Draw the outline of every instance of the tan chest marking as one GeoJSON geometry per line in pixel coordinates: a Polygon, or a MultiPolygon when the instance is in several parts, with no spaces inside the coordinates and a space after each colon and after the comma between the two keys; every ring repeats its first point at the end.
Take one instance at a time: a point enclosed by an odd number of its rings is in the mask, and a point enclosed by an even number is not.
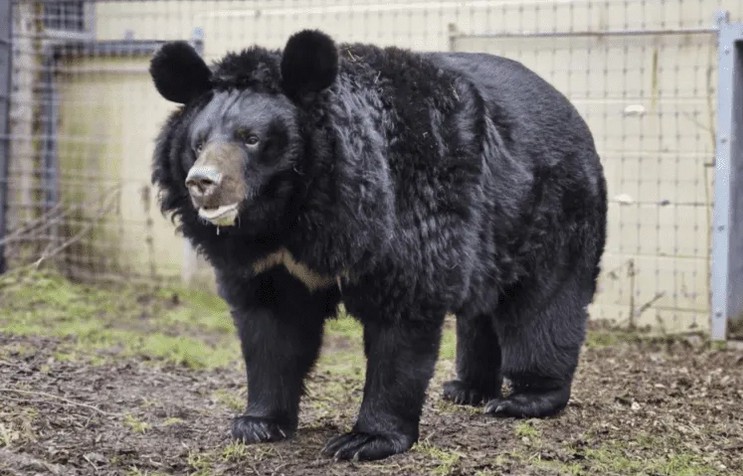
{"type": "Polygon", "coordinates": [[[268,255],[254,263],[252,266],[254,273],[258,274],[280,265],[284,266],[290,274],[299,280],[311,291],[327,288],[337,283],[337,278],[332,276],[322,275],[310,269],[302,263],[296,261],[288,250],[282,248],[277,251],[268,255]]]}

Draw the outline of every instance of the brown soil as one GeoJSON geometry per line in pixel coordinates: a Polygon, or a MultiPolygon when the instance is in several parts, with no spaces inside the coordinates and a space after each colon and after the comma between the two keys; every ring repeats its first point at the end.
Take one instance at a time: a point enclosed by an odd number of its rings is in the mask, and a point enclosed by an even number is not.
{"type": "MultiPolygon", "coordinates": [[[[357,464],[333,461],[319,454],[326,440],[351,424],[361,395],[362,375],[334,375],[320,367],[314,373],[305,398],[298,437],[284,443],[248,446],[230,444],[227,431],[238,402],[245,397],[244,376],[239,362],[227,369],[195,370],[129,358],[107,363],[56,360],[53,353],[61,341],[30,336],[20,337],[0,333],[0,348],[5,349],[0,366],[0,474],[284,474],[288,475],[401,474],[743,474],[743,425],[741,416],[743,397],[743,350],[714,350],[700,340],[654,341],[630,339],[590,346],[584,351],[570,406],[559,417],[543,420],[501,420],[482,415],[478,409],[456,407],[440,400],[441,382],[452,375],[452,362],[441,361],[431,386],[421,427],[421,442],[414,450],[381,462],[357,464]]],[[[344,342],[330,342],[330,352],[348,345],[344,342]]]]}

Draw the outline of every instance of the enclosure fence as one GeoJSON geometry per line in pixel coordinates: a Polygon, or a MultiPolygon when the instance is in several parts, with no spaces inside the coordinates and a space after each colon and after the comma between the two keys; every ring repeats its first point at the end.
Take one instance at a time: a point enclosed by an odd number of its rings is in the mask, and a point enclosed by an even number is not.
{"type": "Polygon", "coordinates": [[[741,21],[743,1],[677,0],[474,1],[380,2],[365,0],[225,1],[0,1],[0,67],[11,72],[0,71],[0,221],[0,268],[15,269],[49,263],[73,278],[100,281],[121,280],[168,281],[209,279],[209,271],[161,214],[149,179],[155,134],[174,105],[159,98],[147,74],[148,60],[164,40],[190,39],[208,60],[253,44],[281,48],[290,34],[304,27],[322,28],[340,42],[367,42],[426,51],[473,51],[494,53],[516,59],[543,76],[569,98],[591,127],[607,176],[610,202],[608,240],[599,291],[591,310],[592,317],[621,325],[667,332],[709,331],[711,319],[712,245],[718,105],[718,32],[726,17],[716,12],[728,10],[731,21],[741,21]]]}

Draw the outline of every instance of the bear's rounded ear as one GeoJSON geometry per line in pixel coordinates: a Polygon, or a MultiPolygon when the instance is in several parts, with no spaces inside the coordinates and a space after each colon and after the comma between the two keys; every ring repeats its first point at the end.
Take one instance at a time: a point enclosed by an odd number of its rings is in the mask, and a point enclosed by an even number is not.
{"type": "Polygon", "coordinates": [[[284,90],[290,97],[298,98],[310,93],[316,93],[329,87],[334,82],[338,72],[338,52],[332,39],[323,32],[316,30],[303,30],[291,36],[288,41],[283,52],[281,63],[282,86],[284,90]]]}
{"type": "Polygon", "coordinates": [[[152,59],[149,70],[158,91],[165,99],[178,103],[185,104],[197,97],[211,88],[210,80],[211,72],[207,65],[191,45],[184,41],[165,43],[152,59]]]}

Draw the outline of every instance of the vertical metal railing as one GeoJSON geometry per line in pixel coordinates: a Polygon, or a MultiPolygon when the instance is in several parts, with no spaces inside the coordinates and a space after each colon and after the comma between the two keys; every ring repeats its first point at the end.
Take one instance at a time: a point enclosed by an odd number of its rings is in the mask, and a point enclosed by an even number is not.
{"type": "Polygon", "coordinates": [[[743,34],[743,24],[730,23],[727,11],[717,14],[718,32],[718,64],[717,131],[715,169],[715,180],[711,283],[712,303],[711,335],[714,340],[725,340],[731,328],[739,326],[743,318],[743,34]]]}
{"type": "Polygon", "coordinates": [[[5,272],[7,266],[5,256],[4,239],[6,235],[6,224],[8,177],[8,172],[10,148],[9,128],[11,59],[12,55],[11,44],[12,33],[11,0],[0,0],[0,273],[5,272]]]}

